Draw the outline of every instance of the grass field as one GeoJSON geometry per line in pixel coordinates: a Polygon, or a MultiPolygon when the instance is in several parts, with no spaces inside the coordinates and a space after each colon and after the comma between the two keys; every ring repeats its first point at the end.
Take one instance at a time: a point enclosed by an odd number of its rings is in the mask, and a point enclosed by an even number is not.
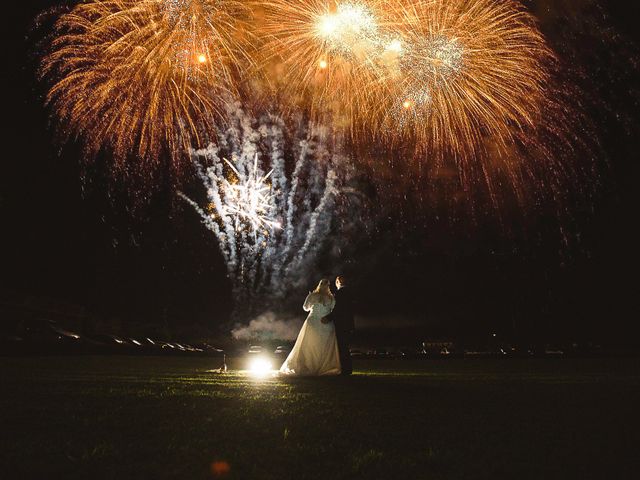
{"type": "Polygon", "coordinates": [[[457,360],[412,362],[396,360],[361,361],[355,363],[356,374],[350,378],[256,379],[241,371],[215,375],[212,358],[135,357],[30,357],[1,359],[1,478],[192,478],[301,479],[382,478],[415,479],[568,479],[631,479],[640,476],[640,360],[628,360],[457,360]]]}

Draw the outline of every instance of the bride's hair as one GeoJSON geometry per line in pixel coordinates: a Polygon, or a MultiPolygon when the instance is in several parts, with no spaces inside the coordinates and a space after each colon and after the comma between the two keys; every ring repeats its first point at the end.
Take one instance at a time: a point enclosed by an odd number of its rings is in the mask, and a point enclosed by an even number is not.
{"type": "Polygon", "coordinates": [[[330,290],[330,285],[329,280],[325,279],[321,279],[314,291],[316,293],[331,293],[330,290]]]}
{"type": "Polygon", "coordinates": [[[322,279],[318,284],[313,293],[318,294],[322,303],[326,305],[330,303],[333,295],[330,289],[330,282],[326,279],[322,279]]]}

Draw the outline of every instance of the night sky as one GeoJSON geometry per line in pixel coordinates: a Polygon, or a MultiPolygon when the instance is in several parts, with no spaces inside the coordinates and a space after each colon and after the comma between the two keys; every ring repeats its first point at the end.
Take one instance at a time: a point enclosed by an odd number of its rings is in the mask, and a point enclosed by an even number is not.
{"type": "MultiPolygon", "coordinates": [[[[329,276],[345,270],[351,275],[363,318],[369,323],[426,325],[434,335],[480,335],[492,331],[541,339],[575,339],[638,344],[638,263],[637,210],[640,152],[638,58],[640,6],[624,1],[599,2],[606,19],[586,0],[526,2],[541,22],[541,27],[554,48],[566,50],[562,61],[581,69],[589,96],[600,100],[588,109],[599,136],[598,177],[591,180],[590,199],[571,207],[570,242],[559,240],[557,223],[541,217],[515,219],[511,218],[450,221],[445,210],[434,213],[427,205],[416,209],[409,198],[400,222],[372,229],[357,251],[339,265],[323,265],[329,276]]],[[[20,9],[4,18],[11,39],[5,44],[5,121],[0,195],[2,275],[1,298],[45,298],[85,307],[90,315],[130,322],[214,327],[227,321],[232,305],[230,287],[214,237],[202,227],[196,215],[177,200],[171,181],[159,178],[155,190],[134,195],[107,181],[99,162],[82,179],[77,145],[57,146],[43,104],[44,85],[39,83],[34,72],[43,28],[33,28],[36,14],[60,2],[32,1],[13,8],[20,9]]],[[[318,279],[309,278],[309,289],[318,279]]]]}

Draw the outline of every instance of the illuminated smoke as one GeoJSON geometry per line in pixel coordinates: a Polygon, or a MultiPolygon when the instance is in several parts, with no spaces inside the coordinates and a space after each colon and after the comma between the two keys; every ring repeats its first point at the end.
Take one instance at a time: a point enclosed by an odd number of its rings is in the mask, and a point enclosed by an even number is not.
{"type": "Polygon", "coordinates": [[[268,311],[251,320],[248,325],[238,325],[231,332],[234,339],[239,340],[253,340],[257,341],[272,340],[295,340],[302,324],[302,318],[296,319],[283,319],[272,311],[268,311]]]}

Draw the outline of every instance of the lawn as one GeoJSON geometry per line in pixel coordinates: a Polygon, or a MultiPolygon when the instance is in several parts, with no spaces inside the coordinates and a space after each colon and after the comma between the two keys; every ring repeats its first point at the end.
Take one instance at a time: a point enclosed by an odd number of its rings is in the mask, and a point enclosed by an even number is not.
{"type": "Polygon", "coordinates": [[[2,478],[157,478],[330,479],[352,478],[445,479],[569,479],[632,479],[640,473],[640,359],[613,360],[541,359],[415,361],[385,360],[355,362],[356,373],[351,378],[257,379],[240,370],[218,375],[209,370],[218,366],[208,358],[82,356],[3,358],[0,363],[2,377],[0,474],[2,478]]]}

